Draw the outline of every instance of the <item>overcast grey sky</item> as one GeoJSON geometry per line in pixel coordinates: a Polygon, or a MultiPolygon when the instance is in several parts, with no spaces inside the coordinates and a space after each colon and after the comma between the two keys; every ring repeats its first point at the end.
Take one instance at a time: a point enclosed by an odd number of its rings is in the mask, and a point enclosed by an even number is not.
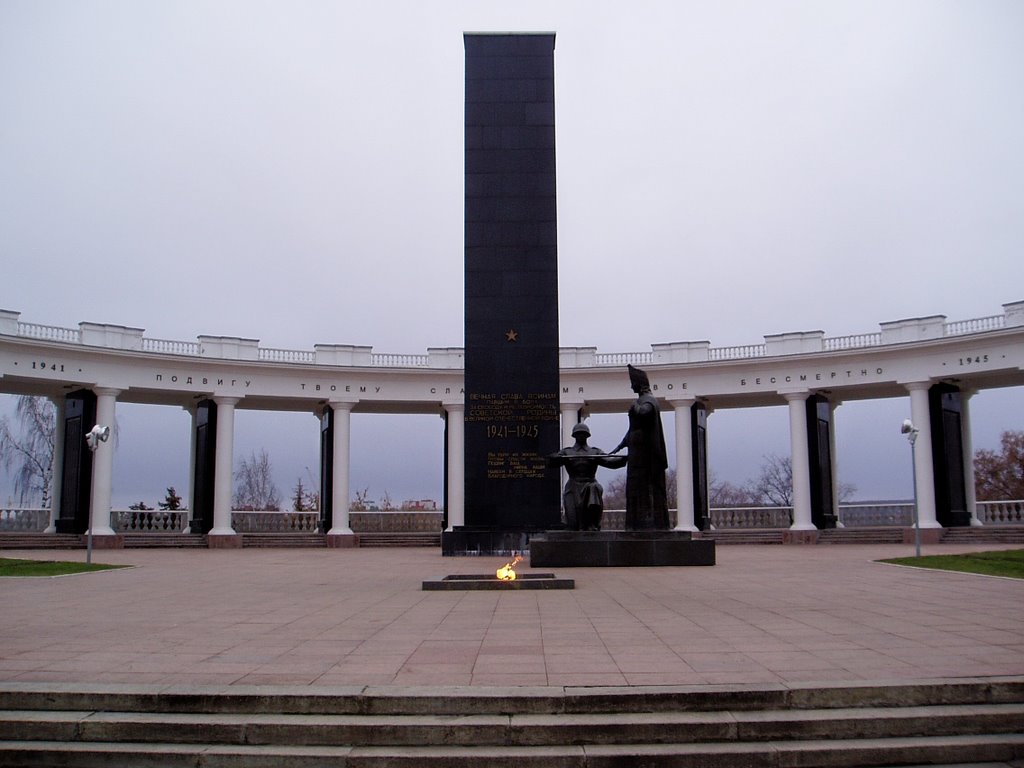
{"type": "MultiPolygon", "coordinates": [[[[1015,0],[718,2],[252,2],[0,0],[0,304],[29,322],[73,326],[83,320],[138,326],[155,338],[190,339],[209,333],[257,338],[266,346],[311,349],[315,343],[365,343],[384,353],[462,344],[463,31],[555,31],[561,343],[617,351],[645,350],[654,342],[707,339],[715,346],[757,343],[765,333],[821,329],[831,336],[875,331],[880,321],[941,313],[953,320],[999,314],[1002,303],[1024,299],[1024,4],[1015,0]],[[630,309],[631,286],[647,292],[642,311],[630,309]]],[[[787,421],[769,413],[718,414],[711,447],[730,443],[728,421],[765,430],[766,442],[720,454],[721,473],[739,481],[755,472],[761,453],[787,451],[787,421]]],[[[1001,428],[1023,428],[1019,391],[978,395],[975,445],[992,448],[1001,428]]],[[[242,415],[240,447],[260,447],[273,419],[285,418],[311,456],[281,470],[283,486],[316,458],[312,415],[242,415]]],[[[909,405],[843,405],[839,438],[899,416],[909,405]]],[[[849,449],[841,466],[869,496],[909,490],[909,478],[867,489],[878,473],[849,449]]],[[[397,496],[440,495],[440,458],[434,456],[397,496]]],[[[115,502],[136,475],[123,455],[115,466],[115,502]]],[[[162,429],[187,431],[186,417],[142,411],[162,429]]],[[[413,430],[429,433],[415,454],[433,454],[441,439],[431,420],[413,430]]],[[[380,478],[354,460],[353,482],[382,489],[380,478]]],[[[126,445],[136,430],[133,407],[120,408],[126,445]]],[[[411,425],[378,420],[368,431],[402,434],[411,425]]],[[[621,430],[609,428],[599,442],[615,444],[621,430]]]]}

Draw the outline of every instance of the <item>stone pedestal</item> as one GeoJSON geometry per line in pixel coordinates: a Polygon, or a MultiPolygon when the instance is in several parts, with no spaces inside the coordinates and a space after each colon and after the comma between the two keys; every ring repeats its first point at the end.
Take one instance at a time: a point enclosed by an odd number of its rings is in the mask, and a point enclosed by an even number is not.
{"type": "Polygon", "coordinates": [[[481,526],[457,526],[452,530],[442,532],[442,552],[443,556],[464,555],[510,555],[523,552],[529,547],[532,539],[530,531],[520,530],[496,530],[481,526]]]}
{"type": "Polygon", "coordinates": [[[616,567],[669,566],[715,566],[715,542],[709,539],[693,539],[690,531],[605,531],[595,532],[573,531],[550,531],[530,537],[530,567],[616,567]]]}
{"type": "Polygon", "coordinates": [[[359,537],[354,534],[334,534],[332,533],[325,536],[326,544],[328,548],[355,548],[359,546],[359,537]]]}
{"type": "MultiPolygon", "coordinates": [[[[94,534],[92,538],[92,546],[94,550],[107,549],[124,549],[124,536],[120,534],[111,535],[103,534],[94,534]]],[[[83,540],[87,537],[83,536],[83,540]]]]}
{"type": "Polygon", "coordinates": [[[207,536],[207,546],[211,549],[229,549],[242,548],[243,545],[242,536],[238,534],[211,534],[207,536]]]}

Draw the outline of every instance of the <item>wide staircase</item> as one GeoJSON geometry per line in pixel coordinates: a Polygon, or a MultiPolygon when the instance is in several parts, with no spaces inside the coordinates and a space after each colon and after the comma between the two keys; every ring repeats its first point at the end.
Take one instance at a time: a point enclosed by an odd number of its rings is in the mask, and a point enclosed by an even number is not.
{"type": "Polygon", "coordinates": [[[441,532],[363,532],[358,534],[360,547],[428,547],[441,548],[441,532]]]}
{"type": "Polygon", "coordinates": [[[942,544],[1024,544],[1024,526],[998,526],[969,527],[960,527],[948,528],[943,531],[942,544]]]}
{"type": "Polygon", "coordinates": [[[324,690],[285,688],[75,686],[51,684],[0,684],[0,766],[193,766],[223,768],[262,766],[442,767],[625,768],[652,766],[727,768],[1009,763],[1024,759],[1024,677],[880,684],[658,688],[360,688],[324,690]]]}
{"type": "Polygon", "coordinates": [[[324,534],[310,532],[312,533],[248,533],[240,534],[242,539],[242,547],[247,548],[323,548],[327,546],[324,534]]]}
{"type": "Polygon", "coordinates": [[[8,533],[0,533],[0,549],[78,549],[86,546],[84,538],[76,534],[31,533],[27,532],[16,532],[8,533]]]}
{"type": "Polygon", "coordinates": [[[701,534],[703,538],[713,539],[717,544],[784,544],[784,529],[717,529],[712,531],[706,531],[701,534]]]}
{"type": "Polygon", "coordinates": [[[822,529],[818,535],[818,544],[900,544],[904,542],[904,533],[902,528],[884,527],[865,527],[851,528],[822,529]]]}
{"type": "Polygon", "coordinates": [[[206,536],[201,534],[188,534],[175,532],[177,533],[124,533],[124,548],[204,548],[208,546],[206,536]]]}

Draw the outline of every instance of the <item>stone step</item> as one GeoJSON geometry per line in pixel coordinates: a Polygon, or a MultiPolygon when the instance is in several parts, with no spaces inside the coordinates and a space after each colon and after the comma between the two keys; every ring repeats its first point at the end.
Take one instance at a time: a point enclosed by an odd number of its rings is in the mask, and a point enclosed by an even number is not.
{"type": "Polygon", "coordinates": [[[230,714],[375,715],[461,715],[574,714],[799,710],[1024,704],[1024,676],[919,680],[895,683],[851,682],[830,685],[807,683],[718,686],[596,687],[504,687],[462,686],[440,687],[362,686],[340,687],[182,686],[0,682],[0,711],[101,711],[230,714]]]}
{"type": "Polygon", "coordinates": [[[427,532],[397,533],[385,532],[365,532],[358,534],[360,547],[434,547],[439,548],[441,544],[441,533],[427,532]]]}
{"type": "Polygon", "coordinates": [[[199,534],[169,533],[127,533],[123,535],[125,548],[204,548],[208,546],[206,536],[199,534]]]}
{"type": "Polygon", "coordinates": [[[632,688],[439,688],[355,687],[331,689],[203,686],[189,687],[0,683],[0,765],[25,766],[323,766],[571,766],[578,768],[601,766],[871,766],[1016,760],[1024,757],[1024,677],[880,683],[632,688]]]}
{"type": "Polygon", "coordinates": [[[712,531],[706,531],[701,534],[703,538],[713,539],[717,544],[784,544],[784,530],[728,529],[719,529],[712,531]]]}
{"type": "Polygon", "coordinates": [[[871,739],[1024,733],[1024,704],[998,704],[849,709],[639,713],[486,715],[327,715],[160,713],[14,710],[0,712],[0,741],[129,742],[272,745],[425,746],[523,746],[663,744],[782,741],[824,739],[871,739]]]}
{"type": "Polygon", "coordinates": [[[0,533],[0,549],[77,549],[86,547],[84,538],[76,534],[59,534],[10,532],[0,533]]]}
{"type": "Polygon", "coordinates": [[[254,547],[293,548],[323,548],[327,546],[325,536],[318,533],[242,533],[242,546],[247,548],[254,547]]]}
{"type": "Polygon", "coordinates": [[[904,540],[904,533],[902,528],[871,527],[873,528],[845,528],[828,529],[820,531],[818,535],[818,544],[902,544],[904,540]]]}
{"type": "Polygon", "coordinates": [[[996,526],[992,525],[980,527],[966,527],[948,528],[943,531],[941,540],[943,544],[961,543],[965,544],[978,543],[1024,543],[1024,526],[996,526]]]}
{"type": "Polygon", "coordinates": [[[834,768],[870,768],[926,762],[938,763],[1018,760],[1024,753],[1024,734],[852,740],[834,739],[827,740],[747,743],[627,745],[566,745],[535,747],[501,746],[348,746],[226,745],[32,741],[0,742],[0,759],[3,765],[78,768],[105,766],[164,768],[172,766],[214,768],[282,768],[344,766],[351,768],[388,768],[392,766],[414,766],[418,768],[480,768],[516,766],[520,768],[634,768],[669,765],[675,768],[715,768],[803,766],[830,766],[834,768]]]}

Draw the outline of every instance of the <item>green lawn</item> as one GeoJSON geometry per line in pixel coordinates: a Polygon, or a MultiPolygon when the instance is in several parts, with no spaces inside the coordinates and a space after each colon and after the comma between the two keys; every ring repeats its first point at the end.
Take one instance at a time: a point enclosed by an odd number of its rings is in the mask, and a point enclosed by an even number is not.
{"type": "Polygon", "coordinates": [[[981,552],[953,555],[932,555],[917,557],[906,557],[882,560],[882,562],[911,566],[1024,579],[1024,549],[981,552]]]}
{"type": "Polygon", "coordinates": [[[78,562],[50,561],[4,558],[0,558],[0,577],[55,576],[130,567],[125,565],[89,564],[78,562]]]}

